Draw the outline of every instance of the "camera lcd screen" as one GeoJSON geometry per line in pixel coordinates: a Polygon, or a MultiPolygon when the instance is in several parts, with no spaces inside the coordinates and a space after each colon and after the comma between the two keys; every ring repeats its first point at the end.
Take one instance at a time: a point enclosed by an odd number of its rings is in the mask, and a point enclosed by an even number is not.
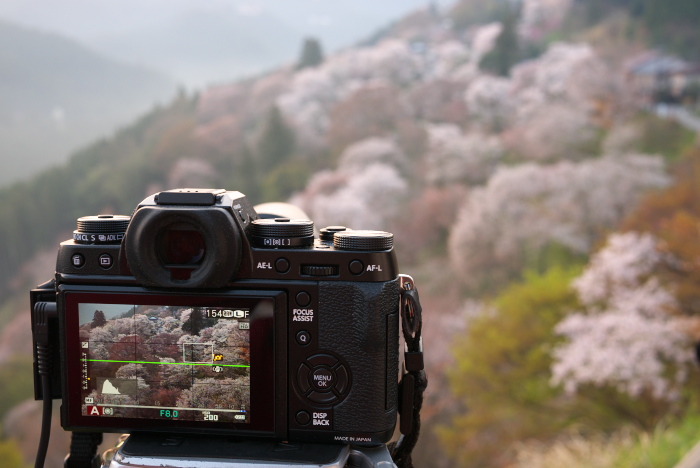
{"type": "MultiPolygon", "coordinates": [[[[256,403],[251,402],[256,380],[271,374],[271,356],[253,350],[256,346],[260,349],[271,335],[271,327],[264,325],[271,322],[274,306],[273,298],[207,298],[125,295],[67,294],[69,309],[72,313],[73,331],[69,336],[68,351],[78,361],[71,363],[71,395],[79,395],[78,405],[72,405],[74,415],[98,426],[139,427],[133,420],[148,420],[145,426],[178,427],[230,427],[234,425],[245,428],[260,429],[260,424],[254,424],[256,403]]],[[[270,389],[256,396],[258,405],[270,389]]]]}

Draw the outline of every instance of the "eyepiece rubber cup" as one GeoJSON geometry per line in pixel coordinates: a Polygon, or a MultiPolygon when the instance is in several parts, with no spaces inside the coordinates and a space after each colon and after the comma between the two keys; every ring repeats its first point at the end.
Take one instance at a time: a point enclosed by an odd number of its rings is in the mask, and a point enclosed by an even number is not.
{"type": "Polygon", "coordinates": [[[229,213],[220,209],[203,209],[199,207],[157,207],[145,206],[135,212],[125,236],[125,252],[129,266],[134,276],[141,284],[154,287],[176,288],[219,288],[225,286],[238,270],[242,256],[242,248],[241,235],[236,224],[229,213]],[[167,266],[159,251],[159,239],[164,231],[178,225],[189,225],[201,234],[206,252],[200,264],[194,266],[188,279],[178,279],[167,266]]]}

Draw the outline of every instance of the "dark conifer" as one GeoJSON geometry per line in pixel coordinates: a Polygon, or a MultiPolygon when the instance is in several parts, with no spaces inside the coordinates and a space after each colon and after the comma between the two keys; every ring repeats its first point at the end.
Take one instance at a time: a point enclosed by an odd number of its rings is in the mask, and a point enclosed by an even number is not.
{"type": "Polygon", "coordinates": [[[315,67],[321,64],[325,60],[320,42],[314,38],[306,38],[303,43],[302,50],[297,66],[298,70],[311,67],[315,67]]]}
{"type": "Polygon", "coordinates": [[[100,310],[96,310],[94,314],[93,320],[91,324],[91,328],[96,328],[101,327],[105,325],[107,321],[104,312],[100,310]]]}

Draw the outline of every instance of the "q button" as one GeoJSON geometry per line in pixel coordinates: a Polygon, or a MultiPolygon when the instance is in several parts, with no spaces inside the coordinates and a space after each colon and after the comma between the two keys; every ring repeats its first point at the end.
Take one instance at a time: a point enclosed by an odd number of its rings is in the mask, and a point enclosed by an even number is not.
{"type": "Polygon", "coordinates": [[[309,344],[311,339],[311,335],[306,331],[301,331],[297,333],[296,338],[297,343],[302,346],[305,346],[309,344]]]}

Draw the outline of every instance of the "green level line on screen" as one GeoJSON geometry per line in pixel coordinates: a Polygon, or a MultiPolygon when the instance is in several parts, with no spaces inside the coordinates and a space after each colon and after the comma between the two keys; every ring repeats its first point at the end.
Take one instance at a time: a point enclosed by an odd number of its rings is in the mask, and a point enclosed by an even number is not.
{"type": "Polygon", "coordinates": [[[237,365],[223,364],[215,363],[217,364],[208,363],[176,362],[151,362],[141,361],[119,360],[107,360],[91,359],[87,359],[83,361],[94,362],[121,363],[148,364],[171,365],[188,365],[211,366],[234,367],[245,368],[249,368],[249,365],[237,365]]]}

